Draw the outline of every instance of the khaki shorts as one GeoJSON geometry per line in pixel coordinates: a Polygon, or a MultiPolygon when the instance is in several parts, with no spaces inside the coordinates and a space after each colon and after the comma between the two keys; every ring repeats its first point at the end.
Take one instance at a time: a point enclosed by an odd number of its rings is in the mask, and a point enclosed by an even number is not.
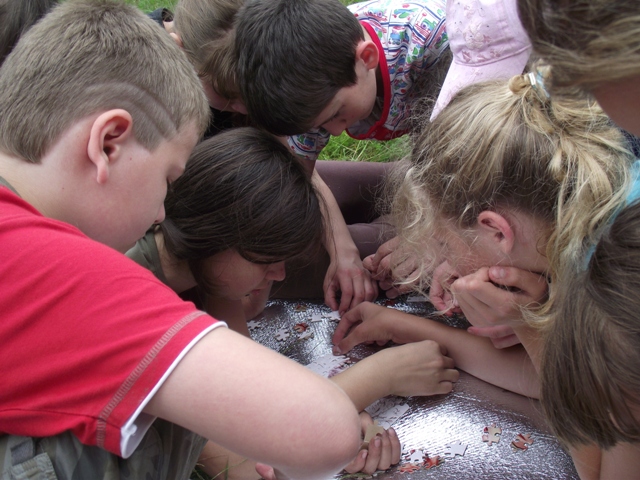
{"type": "Polygon", "coordinates": [[[125,459],[94,446],[87,446],[80,443],[74,435],[68,432],[54,437],[39,438],[19,437],[7,435],[0,437],[0,480],[157,480],[161,479],[172,480],[188,479],[206,442],[204,438],[174,424],[158,419],[153,424],[138,447],[129,458],[125,459]]]}

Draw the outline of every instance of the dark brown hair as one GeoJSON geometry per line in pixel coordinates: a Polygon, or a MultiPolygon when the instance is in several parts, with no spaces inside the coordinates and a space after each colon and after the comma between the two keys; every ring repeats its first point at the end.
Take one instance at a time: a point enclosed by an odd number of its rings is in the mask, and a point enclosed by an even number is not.
{"type": "Polygon", "coordinates": [[[364,38],[363,29],[353,14],[338,0],[249,0],[240,12],[236,23],[235,49],[237,64],[237,79],[242,98],[252,121],[276,135],[292,135],[304,133],[311,129],[315,120],[340,89],[356,84],[355,60],[356,46],[364,38]]]}
{"type": "Polygon", "coordinates": [[[277,138],[265,132],[249,127],[228,130],[200,143],[191,155],[184,174],[171,185],[165,202],[166,218],[160,225],[167,251],[176,259],[187,261],[198,284],[206,288],[210,284],[203,272],[206,259],[229,248],[235,250],[247,260],[258,263],[274,263],[302,256],[320,247],[324,232],[320,200],[302,165],[277,138]]]}

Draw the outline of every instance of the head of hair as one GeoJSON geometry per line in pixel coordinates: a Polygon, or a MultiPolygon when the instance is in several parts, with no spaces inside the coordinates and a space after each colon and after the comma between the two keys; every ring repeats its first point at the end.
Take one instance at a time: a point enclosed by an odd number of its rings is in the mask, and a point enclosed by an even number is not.
{"type": "Polygon", "coordinates": [[[49,11],[52,7],[58,3],[58,0],[0,0],[0,65],[11,51],[23,33],[49,11]]]}
{"type": "Polygon", "coordinates": [[[623,209],[598,243],[586,270],[577,275],[567,275],[559,285],[561,292],[544,335],[544,350],[541,368],[542,404],[552,429],[562,442],[570,446],[595,443],[604,449],[612,447],[618,442],[640,442],[640,325],[638,321],[640,278],[640,202],[623,209]]]}
{"type": "Polygon", "coordinates": [[[109,109],[121,108],[131,113],[135,138],[147,149],[152,150],[164,139],[170,139],[184,127],[193,125],[202,133],[208,122],[209,108],[199,80],[188,60],[169,36],[135,7],[109,0],[68,0],[57,6],[22,37],[0,69],[0,150],[36,164],[59,136],[78,120],[109,109]]]}
{"type": "Polygon", "coordinates": [[[640,75],[640,2],[633,0],[518,0],[519,17],[530,38],[535,52],[553,67],[552,87],[577,86],[590,89],[604,82],[620,80],[626,77],[640,75]]]}
{"type": "Polygon", "coordinates": [[[469,237],[480,213],[485,210],[501,212],[507,209],[527,214],[549,227],[537,239],[539,251],[547,257],[550,267],[549,276],[553,279],[560,266],[578,264],[584,251],[583,240],[591,240],[597,229],[621,201],[620,187],[626,185],[631,157],[621,134],[593,101],[574,97],[551,102],[541,91],[530,83],[528,75],[520,75],[509,80],[474,84],[462,89],[431,124],[427,124],[416,139],[410,161],[399,184],[392,206],[405,245],[421,252],[425,261],[424,270],[431,270],[440,255],[434,233],[446,225],[451,225],[471,244],[476,237],[469,237]]]}
{"type": "Polygon", "coordinates": [[[245,0],[180,0],[175,8],[174,19],[176,29],[181,39],[183,47],[201,77],[210,84],[219,95],[231,99],[238,98],[240,95],[237,89],[234,47],[235,31],[235,21],[238,12],[245,0]]]}
{"type": "Polygon", "coordinates": [[[356,46],[364,38],[363,29],[353,14],[338,0],[249,0],[240,12],[237,22],[235,45],[237,64],[238,86],[249,115],[254,123],[277,135],[293,135],[303,133],[310,130],[318,116],[340,89],[356,84],[355,60],[356,46]]]}
{"type": "Polygon", "coordinates": [[[167,250],[173,258],[187,261],[198,284],[206,287],[211,284],[205,273],[207,258],[232,248],[246,259],[256,263],[273,263],[302,257],[320,247],[324,231],[320,200],[302,165],[277,138],[263,131],[248,127],[228,130],[198,144],[190,158],[185,171],[170,187],[165,202],[166,219],[160,225],[167,250]]]}

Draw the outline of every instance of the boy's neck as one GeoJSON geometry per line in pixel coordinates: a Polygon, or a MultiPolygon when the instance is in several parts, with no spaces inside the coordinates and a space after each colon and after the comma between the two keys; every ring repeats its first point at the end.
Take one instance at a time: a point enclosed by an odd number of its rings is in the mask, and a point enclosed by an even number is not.
{"type": "Polygon", "coordinates": [[[167,281],[169,287],[177,293],[181,293],[197,286],[197,283],[192,274],[187,261],[183,260],[179,260],[172,256],[166,249],[163,234],[158,228],[154,235],[155,240],[160,259],[161,267],[167,281]]]}

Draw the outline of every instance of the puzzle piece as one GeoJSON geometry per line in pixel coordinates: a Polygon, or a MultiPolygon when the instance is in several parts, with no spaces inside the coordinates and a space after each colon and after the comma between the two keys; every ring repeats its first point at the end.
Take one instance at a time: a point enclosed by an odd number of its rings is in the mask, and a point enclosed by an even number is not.
{"type": "Polygon", "coordinates": [[[294,309],[295,312],[306,312],[308,308],[306,305],[301,304],[297,304],[294,309]]]}
{"type": "Polygon", "coordinates": [[[322,320],[322,315],[320,314],[312,314],[310,321],[313,323],[321,322],[322,320]]]}
{"type": "Polygon", "coordinates": [[[366,430],[362,448],[368,448],[370,442],[376,435],[384,433],[384,428],[379,425],[374,420],[374,423],[369,425],[366,430]]]}
{"type": "Polygon", "coordinates": [[[440,456],[428,457],[428,455],[423,464],[423,465],[427,470],[441,465],[445,462],[444,461],[440,456]]]}
{"type": "Polygon", "coordinates": [[[407,463],[402,465],[398,468],[398,472],[403,473],[412,473],[417,471],[420,470],[420,466],[415,464],[407,463]]]}
{"type": "Polygon", "coordinates": [[[515,439],[511,442],[512,447],[518,450],[526,451],[530,445],[534,444],[534,440],[531,438],[531,434],[518,434],[515,439]]]}
{"type": "Polygon", "coordinates": [[[333,321],[340,321],[341,317],[340,316],[339,311],[331,311],[330,313],[322,315],[326,318],[333,321]]]}
{"type": "Polygon", "coordinates": [[[327,378],[330,373],[340,369],[345,370],[349,359],[345,356],[335,356],[332,354],[326,354],[307,365],[307,368],[324,377],[327,378]]]}
{"type": "Polygon", "coordinates": [[[412,295],[408,297],[407,297],[406,301],[409,303],[428,302],[429,300],[426,296],[420,295],[412,295]]]}
{"type": "Polygon", "coordinates": [[[408,454],[403,457],[408,463],[415,464],[419,464],[424,462],[428,457],[426,453],[423,449],[411,449],[408,454]]]}
{"type": "Polygon", "coordinates": [[[314,337],[314,333],[311,331],[305,331],[298,336],[298,338],[302,340],[306,340],[314,337]]]}
{"type": "Polygon", "coordinates": [[[250,331],[254,330],[261,327],[263,323],[255,320],[250,320],[252,321],[247,322],[247,326],[250,331]]]}
{"type": "Polygon", "coordinates": [[[275,336],[276,340],[281,341],[283,341],[290,337],[290,333],[284,328],[282,328],[277,331],[275,336]]]}
{"type": "Polygon", "coordinates": [[[467,448],[467,445],[461,444],[461,442],[457,442],[459,443],[453,443],[450,445],[446,445],[446,449],[445,454],[447,456],[451,456],[455,457],[457,455],[464,456],[465,452],[467,448]]]}
{"type": "Polygon", "coordinates": [[[308,324],[304,322],[301,322],[294,325],[293,330],[298,333],[302,333],[306,331],[309,327],[309,325],[308,324]]]}
{"type": "Polygon", "coordinates": [[[498,435],[502,434],[502,429],[494,424],[484,427],[484,432],[482,436],[482,442],[488,442],[489,446],[500,441],[500,437],[498,435]]]}
{"type": "Polygon", "coordinates": [[[403,403],[404,399],[397,397],[385,397],[373,403],[365,409],[380,425],[387,429],[392,425],[409,410],[409,404],[403,403]]]}
{"type": "Polygon", "coordinates": [[[384,306],[391,307],[395,305],[397,303],[395,299],[388,299],[384,301],[384,306]]]}

